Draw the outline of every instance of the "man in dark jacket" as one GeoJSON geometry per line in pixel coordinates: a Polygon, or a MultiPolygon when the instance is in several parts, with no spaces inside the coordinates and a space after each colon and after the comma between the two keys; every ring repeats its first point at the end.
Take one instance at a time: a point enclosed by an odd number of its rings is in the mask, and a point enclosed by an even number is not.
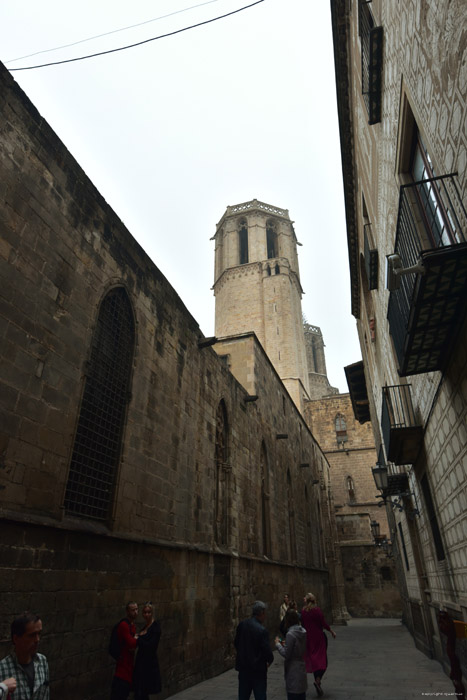
{"type": "Polygon", "coordinates": [[[249,700],[253,690],[255,700],[267,700],[267,670],[273,660],[273,656],[270,645],[268,632],[264,626],[266,614],[266,605],[261,601],[256,601],[253,606],[251,617],[241,622],[237,628],[234,642],[237,653],[236,664],[235,668],[239,673],[238,679],[239,681],[238,700],[249,700]]]}

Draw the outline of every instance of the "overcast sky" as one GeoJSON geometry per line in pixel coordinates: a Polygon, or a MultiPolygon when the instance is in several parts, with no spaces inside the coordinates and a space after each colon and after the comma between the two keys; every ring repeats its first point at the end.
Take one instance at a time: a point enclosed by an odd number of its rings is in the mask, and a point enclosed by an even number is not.
{"type": "MultiPolygon", "coordinates": [[[[124,51],[72,63],[13,73],[14,77],[136,239],[169,280],[208,337],[214,333],[213,260],[215,227],[227,206],[255,199],[287,209],[302,247],[298,249],[303,298],[302,307],[308,322],[322,327],[329,380],[343,392],[348,391],[342,367],[361,359],[354,318],[350,314],[350,290],[337,119],[329,0],[265,0],[232,16],[124,51]]],[[[80,0],[79,4],[58,0],[0,2],[0,34],[1,60],[11,69],[86,55],[150,39],[231,12],[248,4],[248,0],[216,0],[187,11],[200,0],[80,0]],[[82,40],[109,32],[114,33],[89,41],[82,40]],[[118,32],[114,30],[141,23],[138,27],[118,32]],[[57,51],[44,50],[79,42],[57,51]],[[43,52],[18,61],[11,60],[37,52],[43,52]]]]}

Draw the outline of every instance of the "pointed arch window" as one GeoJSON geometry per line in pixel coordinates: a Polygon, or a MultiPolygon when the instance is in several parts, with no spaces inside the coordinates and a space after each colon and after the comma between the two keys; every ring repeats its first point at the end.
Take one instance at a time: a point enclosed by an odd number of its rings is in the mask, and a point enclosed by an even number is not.
{"type": "Polygon", "coordinates": [[[292,488],[292,483],[290,471],[289,469],[287,472],[287,499],[289,522],[289,532],[290,554],[290,561],[296,561],[297,557],[296,541],[295,524],[295,515],[294,502],[292,488]]]}
{"type": "Polygon", "coordinates": [[[240,223],[238,234],[239,261],[239,265],[245,264],[249,262],[249,255],[248,234],[248,230],[246,221],[242,220],[240,223]]]}
{"type": "Polygon", "coordinates": [[[305,484],[305,495],[306,517],[306,563],[309,567],[313,566],[313,522],[311,506],[307,487],[305,484]]]}
{"type": "Polygon", "coordinates": [[[335,420],[336,439],[338,444],[342,444],[348,441],[347,428],[345,417],[341,414],[337,414],[335,420]]]}
{"type": "Polygon", "coordinates": [[[346,486],[349,499],[350,502],[355,501],[355,487],[353,478],[350,475],[346,477],[346,486]]]}
{"type": "Polygon", "coordinates": [[[130,381],[135,341],[135,328],[132,308],[126,292],[122,287],[111,289],[102,301],[92,341],[90,357],[83,393],[71,460],[64,504],[66,512],[79,516],[104,521],[109,519],[121,452],[127,404],[130,398],[130,381]]]}
{"type": "Polygon", "coordinates": [[[266,226],[267,250],[267,255],[268,259],[270,259],[278,257],[278,242],[277,233],[274,225],[272,222],[268,222],[266,226]]]}
{"type": "Polygon", "coordinates": [[[269,467],[266,448],[263,440],[261,448],[260,460],[261,482],[261,514],[262,536],[262,546],[263,554],[267,556],[271,556],[271,535],[270,512],[269,472],[269,467]]]}
{"type": "Polygon", "coordinates": [[[215,514],[215,539],[218,544],[226,545],[228,542],[228,508],[230,473],[230,466],[228,462],[228,441],[229,433],[227,416],[227,412],[224,400],[222,399],[218,406],[216,417],[215,453],[216,475],[215,514]]]}

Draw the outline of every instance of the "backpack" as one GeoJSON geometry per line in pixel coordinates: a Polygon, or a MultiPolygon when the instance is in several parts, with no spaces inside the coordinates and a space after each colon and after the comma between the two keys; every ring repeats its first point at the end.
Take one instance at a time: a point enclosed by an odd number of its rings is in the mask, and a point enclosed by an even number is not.
{"type": "Polygon", "coordinates": [[[114,660],[118,660],[122,649],[122,645],[118,637],[118,628],[121,622],[127,622],[128,626],[130,624],[127,618],[123,618],[117,623],[116,623],[112,629],[111,633],[108,647],[108,651],[110,655],[114,660]]]}

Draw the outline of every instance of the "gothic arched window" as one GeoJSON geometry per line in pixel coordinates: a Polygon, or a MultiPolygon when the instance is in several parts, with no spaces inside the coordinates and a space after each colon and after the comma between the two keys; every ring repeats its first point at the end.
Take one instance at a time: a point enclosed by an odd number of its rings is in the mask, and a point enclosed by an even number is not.
{"type": "Polygon", "coordinates": [[[239,264],[245,264],[249,262],[248,237],[248,230],[246,221],[242,220],[240,223],[238,234],[239,260],[239,264]]]}
{"type": "Polygon", "coordinates": [[[216,417],[215,453],[216,475],[215,514],[215,539],[218,544],[228,544],[228,505],[230,473],[230,466],[228,463],[228,427],[227,412],[224,400],[222,399],[218,406],[216,417]]]}
{"type": "Polygon", "coordinates": [[[307,486],[305,484],[305,495],[306,517],[306,562],[307,566],[313,566],[313,529],[312,512],[308,492],[307,486]]]}
{"type": "Polygon", "coordinates": [[[355,500],[355,488],[353,479],[350,475],[346,477],[346,485],[347,491],[349,498],[350,502],[355,500]]]}
{"type": "Polygon", "coordinates": [[[291,479],[290,470],[287,470],[287,501],[289,521],[289,531],[290,553],[290,561],[296,561],[297,557],[296,543],[295,524],[295,515],[294,502],[292,490],[292,483],[291,479]]]}
{"type": "Polygon", "coordinates": [[[338,444],[343,443],[348,441],[346,421],[342,414],[337,414],[335,420],[336,439],[338,444]]]}
{"type": "Polygon", "coordinates": [[[269,467],[265,445],[263,440],[261,447],[260,461],[261,481],[261,514],[262,536],[262,542],[263,554],[267,556],[271,556],[271,544],[270,521],[270,504],[269,481],[269,467]]]}
{"type": "Polygon", "coordinates": [[[278,245],[277,234],[274,226],[272,222],[268,222],[266,226],[267,250],[267,255],[268,259],[274,258],[278,257],[278,245]]]}
{"type": "Polygon", "coordinates": [[[92,341],[90,357],[83,393],[71,460],[64,504],[66,512],[76,515],[106,521],[111,516],[111,506],[121,451],[126,409],[130,396],[130,380],[135,340],[135,325],[130,301],[125,290],[120,286],[109,291],[102,301],[92,341]]]}

